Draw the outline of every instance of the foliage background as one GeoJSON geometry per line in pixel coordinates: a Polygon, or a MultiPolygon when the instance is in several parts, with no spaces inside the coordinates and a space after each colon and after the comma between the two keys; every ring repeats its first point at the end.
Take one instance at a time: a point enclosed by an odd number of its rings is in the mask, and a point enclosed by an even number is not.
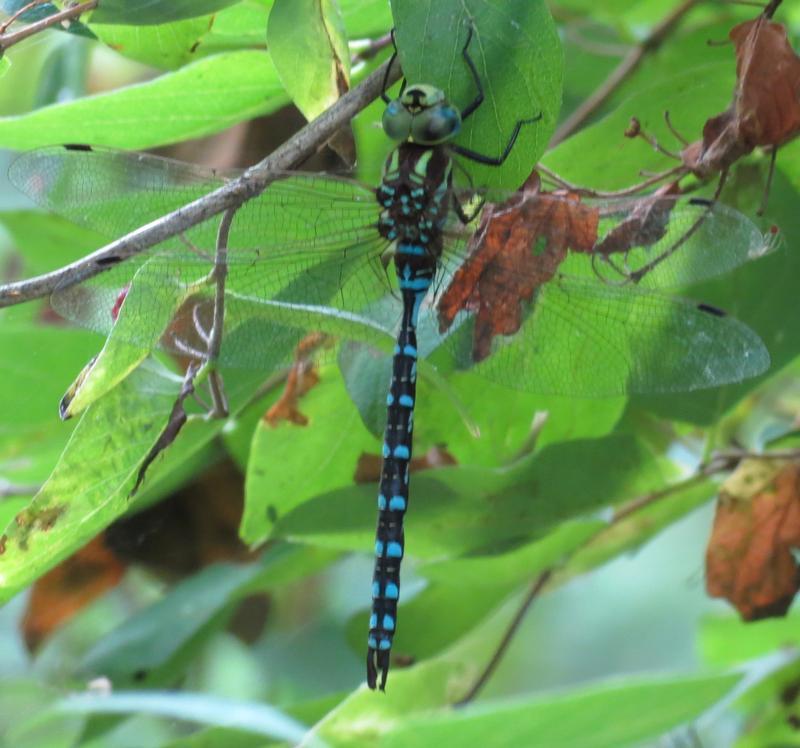
{"type": "MultiPolygon", "coordinates": [[[[577,400],[514,393],[465,376],[452,382],[483,434],[475,440],[449,403],[421,386],[417,451],[445,442],[461,467],[416,475],[407,532],[414,550],[404,566],[404,601],[395,651],[413,653],[417,666],[393,669],[385,697],[363,687],[363,649],[375,486],[352,484],[357,455],[377,448],[333,367],[302,404],[311,426],[266,428],[259,417],[279,393],[278,387],[227,425],[193,424],[152,473],[150,484],[131,508],[125,497],[138,433],[169,411],[175,383],[154,394],[147,372],[121,386],[106,410],[92,410],[80,424],[57,420],[57,400],[100,344],[92,334],[55,325],[37,303],[3,310],[0,325],[0,480],[36,487],[48,479],[76,427],[115,445],[115,460],[105,464],[84,442],[63,466],[50,493],[78,502],[80,522],[33,534],[30,553],[9,554],[0,562],[4,607],[0,612],[0,734],[12,746],[263,746],[287,727],[274,708],[315,729],[316,738],[338,745],[417,744],[583,746],[792,744],[794,703],[785,696],[800,675],[796,661],[797,617],[744,626],[725,604],[705,598],[702,560],[718,483],[707,479],[678,490],[709,450],[731,444],[792,446],[798,389],[796,290],[800,148],[782,148],[765,223],[778,223],[785,237],[782,251],[687,293],[733,312],[762,336],[774,360],[769,376],[734,387],[682,396],[577,400]],[[105,539],[123,581],[90,603],[29,653],[21,632],[32,581],[109,524],[105,539]],[[473,705],[452,710],[485,668],[530,586],[545,568],[555,573],[519,627],[497,670],[473,705]],[[610,508],[676,483],[663,499],[612,523],[610,508]],[[101,675],[111,679],[114,699],[86,692],[87,681],[101,675]],[[235,537],[243,499],[242,539],[250,542],[274,539],[253,557],[235,537]],[[534,448],[527,441],[533,413],[549,412],[534,448]],[[273,527],[263,510],[280,501],[282,521],[273,527]],[[116,494],[96,487],[111,474],[116,494]]],[[[311,117],[336,98],[323,75],[318,94],[307,97],[274,67],[321,31],[296,22],[265,33],[275,1],[210,3],[208,15],[163,23],[156,2],[151,26],[140,12],[126,24],[87,23],[96,38],[51,30],[9,50],[0,87],[0,146],[13,151],[60,142],[88,142],[129,149],[169,146],[169,155],[224,168],[252,163],[278,145],[304,121],[290,100],[311,117]]],[[[573,182],[612,190],[632,183],[640,169],[664,169],[665,157],[621,135],[634,113],[663,143],[670,140],[661,115],[667,108],[681,131],[696,138],[705,119],[727,107],[736,75],[731,47],[706,45],[754,14],[751,8],[709,4],[696,8],[616,91],[595,121],[543,157],[547,165],[573,182]]],[[[563,119],[602,82],[622,54],[674,9],[675,3],[658,0],[598,4],[567,0],[549,4],[564,49],[563,119]]],[[[61,265],[104,243],[103,238],[33,209],[4,185],[0,263],[5,278],[27,277],[61,265]]],[[[396,22],[399,44],[413,62],[454,41],[447,27],[422,37],[417,12],[463,7],[461,3],[296,2],[301,11],[320,7],[339,41],[380,37],[396,22]]],[[[376,103],[353,122],[361,177],[374,182],[386,149],[376,103]]],[[[767,159],[755,155],[736,168],[723,199],[752,217],[759,202],[767,159]]],[[[32,492],[2,499],[0,523],[14,528],[14,517],[31,503],[32,492]]],[[[80,595],[74,576],[44,600],[49,613],[80,595]]],[[[229,389],[247,393],[255,379],[231,374],[229,389]]],[[[778,16],[796,33],[800,13],[788,6],[778,16]]],[[[334,157],[322,153],[308,168],[335,168],[334,157]]],[[[512,15],[527,3],[500,2],[512,15]]],[[[351,72],[355,83],[378,63],[351,72]]],[[[307,63],[324,69],[331,57],[307,63]]]]}

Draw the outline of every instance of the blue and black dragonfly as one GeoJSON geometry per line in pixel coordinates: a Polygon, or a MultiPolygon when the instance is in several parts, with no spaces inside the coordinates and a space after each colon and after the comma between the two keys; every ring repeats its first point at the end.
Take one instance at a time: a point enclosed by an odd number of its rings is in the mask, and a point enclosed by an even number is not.
{"type": "MultiPolygon", "coordinates": [[[[478,94],[462,111],[448,101],[442,91],[427,85],[406,85],[388,104],[382,121],[387,135],[400,144],[389,154],[378,190],[351,180],[298,172],[278,174],[265,192],[236,210],[226,243],[223,334],[217,365],[271,369],[286,362],[308,331],[317,331],[384,351],[392,360],[378,502],[378,518],[367,661],[367,685],[384,689],[397,622],[401,561],[405,552],[403,520],[407,508],[417,372],[432,364],[471,370],[508,386],[534,391],[580,395],[674,392],[713,387],[755,376],[768,368],[769,357],[759,338],[747,327],[713,307],[661,294],[659,289],[682,286],[723,273],[763,253],[771,244],[748,218],[718,203],[665,196],[578,204],[592,215],[576,247],[574,222],[557,219],[576,210],[574,198],[520,191],[505,203],[491,205],[474,231],[482,200],[453,186],[454,157],[499,165],[511,151],[519,131],[535,121],[517,123],[502,154],[482,155],[452,143],[461,125],[482,104],[482,83],[469,55],[470,33],[462,50],[478,94]],[[463,278],[478,266],[491,234],[496,258],[482,262],[481,281],[468,286],[463,278]],[[513,328],[487,327],[485,317],[510,308],[513,328]],[[515,218],[505,237],[516,253],[504,254],[502,218],[515,218]],[[537,221],[535,229],[518,234],[527,219],[537,221]]],[[[57,290],[51,302],[65,317],[147,351],[160,347],[187,354],[186,330],[206,338],[218,288],[213,279],[217,226],[208,222],[82,284],[57,290]]],[[[120,236],[219,187],[225,175],[153,156],[65,145],[22,154],[10,169],[11,180],[39,204],[110,236],[120,236]]]]}

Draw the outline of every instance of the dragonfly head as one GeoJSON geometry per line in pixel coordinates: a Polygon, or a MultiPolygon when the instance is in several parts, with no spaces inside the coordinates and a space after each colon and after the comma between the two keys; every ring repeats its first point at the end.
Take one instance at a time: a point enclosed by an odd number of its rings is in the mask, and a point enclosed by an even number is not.
{"type": "Polygon", "coordinates": [[[461,125],[460,111],[448,103],[442,90],[429,85],[417,84],[407,87],[398,98],[389,103],[384,113],[382,123],[387,136],[396,141],[409,141],[423,145],[435,145],[449,140],[459,132],[461,125]]]}

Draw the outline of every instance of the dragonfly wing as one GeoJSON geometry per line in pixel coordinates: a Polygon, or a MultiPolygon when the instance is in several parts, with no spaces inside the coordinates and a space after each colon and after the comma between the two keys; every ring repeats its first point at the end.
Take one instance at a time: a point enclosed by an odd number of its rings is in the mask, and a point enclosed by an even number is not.
{"type": "MultiPolygon", "coordinates": [[[[357,315],[389,292],[390,280],[379,259],[387,244],[375,231],[379,209],[372,189],[350,180],[304,173],[276,173],[276,179],[262,194],[237,209],[227,243],[225,325],[221,362],[237,366],[261,366],[274,359],[275,348],[292,347],[304,330],[319,330],[362,339],[374,339],[380,323],[357,315]]],[[[116,335],[149,350],[160,337],[162,347],[175,350],[204,348],[196,329],[210,330],[215,286],[208,280],[214,265],[218,217],[80,285],[58,289],[52,299],[54,307],[67,318],[107,334],[121,314],[116,335]]],[[[14,181],[39,202],[79,222],[113,235],[128,231],[220,186],[221,178],[214,172],[156,157],[105,150],[50,148],[23,155],[12,168],[14,181]]]]}
{"type": "Polygon", "coordinates": [[[93,229],[111,238],[119,237],[182,206],[222,185],[227,177],[235,176],[177,161],[146,154],[80,146],[52,146],[23,153],[13,161],[9,169],[9,181],[37,204],[74,222],[93,229]]]}
{"type": "MultiPolygon", "coordinates": [[[[560,276],[541,288],[524,314],[524,321],[518,334],[493,338],[490,355],[471,369],[477,373],[512,388],[546,393],[588,396],[679,392],[718,386],[755,376],[769,368],[769,354],[756,334],[740,322],[702,304],[631,288],[613,288],[560,276]]],[[[464,313],[447,339],[447,347],[457,364],[468,368],[474,359],[474,318],[464,313]]]]}
{"type": "MultiPolygon", "coordinates": [[[[504,232],[507,239],[526,240],[532,255],[542,245],[564,249],[560,270],[567,275],[599,280],[611,285],[637,285],[643,288],[678,288],[721,275],[772,250],[777,244],[776,234],[764,234],[750,219],[738,211],[720,203],[697,198],[653,195],[612,200],[579,199],[550,194],[517,192],[505,195],[505,202],[487,206],[495,223],[494,234],[504,232]]],[[[450,253],[458,264],[477,248],[474,241],[450,253]]],[[[518,272],[531,272],[524,265],[518,265],[518,272]]],[[[492,191],[493,201],[504,196],[492,191]]],[[[459,231],[456,220],[450,223],[459,231]]],[[[468,195],[459,198],[466,203],[468,195]]]]}

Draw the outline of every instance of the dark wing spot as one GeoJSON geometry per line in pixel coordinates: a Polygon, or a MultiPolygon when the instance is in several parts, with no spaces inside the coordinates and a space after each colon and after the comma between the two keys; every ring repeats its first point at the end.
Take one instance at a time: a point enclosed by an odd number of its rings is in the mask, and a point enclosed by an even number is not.
{"type": "Polygon", "coordinates": [[[707,207],[713,207],[714,201],[708,199],[702,198],[692,198],[688,201],[690,205],[695,205],[707,207]]]}
{"type": "Polygon", "coordinates": [[[266,509],[266,514],[269,521],[273,524],[277,522],[278,518],[278,513],[274,505],[268,505],[266,509]]]}
{"type": "Polygon", "coordinates": [[[89,152],[93,150],[90,145],[82,144],[66,144],[62,147],[69,151],[89,151],[89,152]]]}
{"type": "Polygon", "coordinates": [[[707,313],[717,317],[726,317],[727,315],[724,311],[716,307],[704,303],[700,303],[696,306],[699,310],[707,313]]]}

